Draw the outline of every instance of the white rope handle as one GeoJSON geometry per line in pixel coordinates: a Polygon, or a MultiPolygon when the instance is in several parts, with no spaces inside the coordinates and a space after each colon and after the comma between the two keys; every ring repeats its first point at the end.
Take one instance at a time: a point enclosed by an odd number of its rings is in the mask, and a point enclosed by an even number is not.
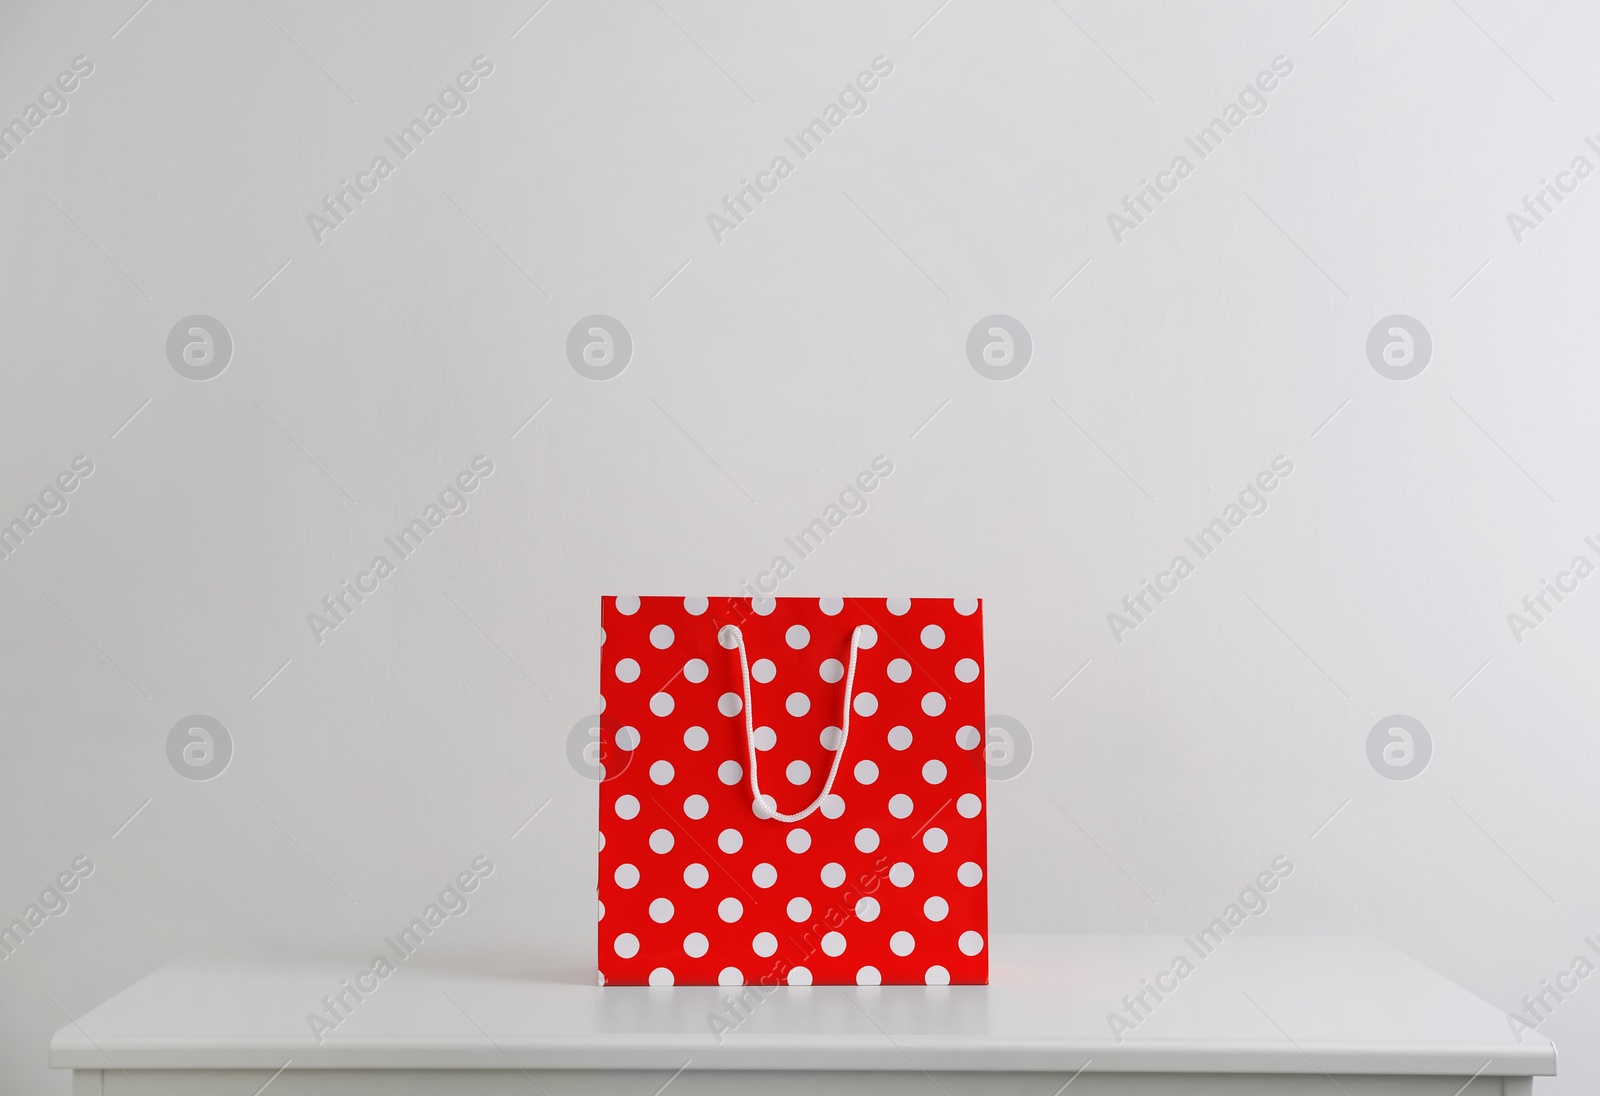
{"type": "Polygon", "coordinates": [[[831,792],[848,741],[854,677],[862,627],[858,626],[852,630],[847,674],[841,737],[823,789],[815,800],[803,810],[794,814],[784,814],[777,812],[775,799],[763,796],[759,788],[757,751],[754,735],[753,709],[748,660],[742,631],[735,625],[729,624],[724,629],[736,642],[741,664],[750,784],[755,812],[759,817],[770,818],[786,823],[799,822],[818,809],[831,792]],[[769,813],[762,802],[764,798],[771,799],[772,807],[769,813]]]}

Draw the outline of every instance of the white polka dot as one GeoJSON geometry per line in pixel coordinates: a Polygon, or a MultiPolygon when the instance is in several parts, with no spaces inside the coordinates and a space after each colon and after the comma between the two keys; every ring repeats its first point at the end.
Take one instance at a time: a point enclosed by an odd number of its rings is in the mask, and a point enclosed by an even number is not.
{"type": "Polygon", "coordinates": [[[870,625],[862,625],[857,628],[858,635],[857,644],[858,648],[864,650],[873,648],[876,644],[878,636],[876,629],[870,625]]]}
{"type": "Polygon", "coordinates": [[[683,598],[683,606],[686,612],[694,616],[704,615],[708,607],[708,598],[701,596],[691,596],[683,598]]]}
{"type": "Polygon", "coordinates": [[[709,949],[709,940],[703,933],[695,932],[689,934],[684,938],[683,947],[686,954],[694,958],[699,958],[705,955],[709,949]]]}
{"type": "Polygon", "coordinates": [[[742,986],[745,982],[744,976],[738,968],[730,966],[720,969],[718,976],[718,986],[742,986]]]}
{"type": "Polygon", "coordinates": [[[787,984],[791,986],[810,986],[813,982],[812,974],[806,967],[797,966],[790,969],[787,975],[787,984]]]}
{"type": "Polygon", "coordinates": [[[809,712],[811,705],[810,699],[805,693],[797,691],[789,694],[785,702],[785,708],[789,715],[799,718],[805,715],[809,712]]]}
{"type": "Polygon", "coordinates": [[[651,712],[658,717],[666,717],[674,710],[675,704],[671,695],[664,692],[658,692],[651,697],[649,704],[651,712]]]}
{"type": "Polygon", "coordinates": [[[906,726],[896,726],[890,730],[887,736],[888,745],[898,751],[906,750],[912,744],[913,738],[912,732],[906,726]]]}
{"type": "Polygon", "coordinates": [[[728,650],[735,650],[738,646],[739,629],[732,625],[724,625],[718,632],[718,639],[719,645],[728,650]]]}
{"type": "Polygon", "coordinates": [[[819,737],[822,747],[829,751],[836,751],[840,746],[842,739],[842,729],[834,726],[829,726],[824,728],[819,737]]]}
{"type": "Polygon", "coordinates": [[[631,820],[639,814],[640,810],[639,800],[631,794],[626,794],[619,797],[615,802],[614,809],[617,815],[625,820],[631,820]]]}
{"type": "Polygon", "coordinates": [[[925,977],[925,984],[932,986],[946,986],[950,984],[950,975],[947,969],[941,965],[934,965],[927,969],[925,977]]]}
{"type": "Polygon", "coordinates": [[[845,951],[847,946],[847,941],[843,934],[836,931],[832,931],[825,934],[821,942],[821,947],[824,952],[831,957],[837,957],[845,951]]]}
{"type": "Polygon", "coordinates": [[[668,898],[661,897],[652,901],[648,910],[650,918],[658,923],[665,923],[671,920],[675,911],[672,903],[668,898]]]}
{"type": "Polygon", "coordinates": [[[719,833],[717,840],[718,846],[724,853],[731,854],[738,852],[742,848],[743,842],[742,834],[735,828],[726,828],[719,833]]]}
{"type": "Polygon", "coordinates": [[[957,678],[964,683],[970,683],[978,678],[980,671],[979,663],[970,658],[963,658],[956,663],[954,672],[957,678]]]}
{"type": "Polygon", "coordinates": [[[652,851],[663,855],[670,852],[674,846],[675,840],[673,833],[669,830],[664,828],[659,828],[651,832],[649,839],[649,844],[652,851]]]}
{"type": "Polygon", "coordinates": [[[624,959],[630,959],[638,953],[640,945],[637,937],[630,933],[622,933],[615,938],[613,946],[617,955],[624,959]]]}
{"type": "Polygon", "coordinates": [[[795,760],[786,767],[785,774],[790,783],[796,785],[802,785],[810,779],[811,773],[810,767],[805,761],[795,760]]]}
{"type": "Polygon", "coordinates": [[[898,616],[902,616],[909,612],[911,605],[911,599],[902,597],[886,599],[886,608],[892,614],[898,616]]]}
{"type": "Polygon", "coordinates": [[[855,714],[862,717],[870,717],[878,711],[878,700],[872,692],[860,692],[854,697],[853,704],[855,714]]]}
{"type": "Polygon", "coordinates": [[[910,662],[902,658],[896,658],[890,662],[886,668],[887,675],[894,683],[903,683],[910,678],[912,671],[910,662]]]}
{"type": "Polygon", "coordinates": [[[825,886],[836,888],[842,885],[846,878],[846,872],[843,866],[836,862],[830,862],[821,869],[820,876],[822,882],[825,886]]]}
{"type": "Polygon", "coordinates": [[[786,912],[791,921],[798,922],[804,922],[811,914],[811,904],[806,898],[797,896],[791,899],[786,906],[786,912]]]}
{"type": "Polygon", "coordinates": [[[894,886],[902,888],[910,885],[914,878],[914,870],[909,863],[902,861],[892,865],[889,874],[890,881],[894,886]]]}
{"type": "Polygon", "coordinates": [[[960,728],[956,733],[956,741],[959,747],[964,750],[970,750],[975,748],[980,744],[982,737],[975,726],[968,725],[960,728]]]}
{"type": "Polygon", "coordinates": [[[969,818],[975,817],[982,811],[982,802],[979,796],[972,793],[966,793],[959,797],[957,804],[957,811],[962,817],[969,818]]]}
{"type": "Polygon", "coordinates": [[[796,624],[788,628],[785,634],[785,641],[791,649],[799,650],[805,648],[810,640],[810,632],[804,625],[796,624]]]}
{"type": "Polygon", "coordinates": [[[604,850],[606,843],[605,835],[603,831],[598,832],[598,848],[601,852],[604,850]]]}
{"type": "Polygon", "coordinates": [[[632,595],[622,595],[615,598],[615,606],[618,612],[624,615],[630,616],[637,612],[640,607],[640,597],[632,595]]]}
{"type": "Polygon", "coordinates": [[[869,853],[875,851],[879,844],[879,836],[873,828],[862,828],[855,834],[854,843],[858,850],[864,853],[869,853]]]}
{"type": "Polygon", "coordinates": [[[957,598],[953,600],[953,606],[958,613],[964,616],[969,616],[976,612],[979,604],[978,599],[974,598],[957,598]]]}
{"type": "Polygon", "coordinates": [[[881,974],[877,968],[869,965],[861,967],[856,973],[856,984],[860,986],[876,986],[881,985],[881,974]]]}
{"type": "Polygon", "coordinates": [[[920,640],[924,647],[931,649],[938,649],[945,643],[945,632],[938,624],[930,624],[923,628],[920,634],[920,640]]]}
{"type": "Polygon", "coordinates": [[[936,922],[942,921],[948,916],[949,906],[946,900],[939,896],[932,896],[926,900],[923,907],[924,915],[928,920],[936,922]]]}
{"type": "Polygon", "coordinates": [[[760,751],[770,751],[776,744],[776,734],[772,727],[766,726],[756,727],[754,734],[755,747],[760,751]]]}
{"type": "Polygon", "coordinates": [[[892,935],[890,941],[890,948],[898,956],[908,956],[915,948],[915,939],[911,933],[901,930],[892,935]]]}
{"type": "Polygon", "coordinates": [[[776,609],[776,602],[774,598],[764,597],[757,597],[752,600],[752,609],[759,615],[765,616],[771,614],[776,609]]]}
{"type": "Polygon", "coordinates": [[[606,699],[604,695],[601,695],[599,702],[599,710],[602,714],[606,709],[606,699]]]}
{"type": "Polygon", "coordinates": [[[730,717],[738,715],[743,710],[743,702],[740,695],[732,692],[726,692],[719,697],[717,704],[719,712],[725,716],[730,717]]]}
{"type": "Polygon", "coordinates": [[[837,683],[845,677],[845,669],[842,663],[837,659],[830,658],[823,661],[819,667],[819,675],[825,683],[837,683]]]}
{"type": "Polygon", "coordinates": [[[834,597],[824,597],[819,599],[819,609],[826,615],[832,616],[837,615],[841,612],[844,606],[843,598],[834,597]]]}
{"type": "Polygon", "coordinates": [[[976,887],[983,880],[983,868],[975,862],[968,861],[961,865],[957,873],[958,879],[962,885],[969,887],[976,887]]]}
{"type": "Polygon", "coordinates": [[[806,852],[811,847],[811,837],[808,831],[803,828],[796,827],[790,829],[786,838],[786,844],[790,851],[797,854],[806,852]]]}
{"type": "Polygon", "coordinates": [[[870,785],[878,779],[879,769],[877,765],[870,760],[861,760],[854,768],[854,775],[856,780],[863,785],[870,785]]]}
{"type": "Polygon", "coordinates": [[[742,767],[739,762],[732,759],[722,762],[717,771],[718,779],[727,786],[737,785],[741,780],[743,775],[742,767]]]}
{"type": "Polygon", "coordinates": [[[704,865],[697,863],[692,863],[684,869],[683,877],[686,884],[693,889],[699,889],[705,886],[709,878],[709,871],[704,865]]]}
{"type": "Polygon", "coordinates": [[[842,816],[846,808],[845,800],[836,793],[825,796],[820,807],[821,814],[830,819],[836,819],[842,816]]]}
{"type": "Polygon", "coordinates": [[[776,936],[769,932],[759,932],[752,940],[752,949],[758,956],[769,957],[776,952],[778,945],[776,936]]]}
{"type": "Polygon", "coordinates": [[[776,800],[769,794],[764,793],[752,800],[751,808],[756,817],[763,819],[771,819],[777,812],[776,800]]]}
{"type": "Polygon", "coordinates": [[[603,920],[605,913],[605,907],[603,901],[597,900],[597,921],[603,920]]]}
{"type": "Polygon", "coordinates": [[[720,902],[717,909],[718,915],[723,922],[732,923],[737,921],[742,917],[743,909],[742,903],[734,897],[727,897],[720,902]]]}
{"type": "Polygon", "coordinates": [[[946,700],[940,693],[931,691],[922,696],[921,707],[925,714],[929,716],[939,716],[946,710],[946,700]]]}
{"type": "Polygon", "coordinates": [[[776,677],[776,666],[771,660],[763,658],[755,661],[751,666],[751,678],[757,682],[765,684],[770,682],[776,677]]]}
{"type": "Polygon", "coordinates": [[[705,817],[708,812],[709,807],[707,799],[703,796],[698,794],[693,794],[686,798],[683,805],[684,814],[691,819],[697,820],[705,817]]]}
{"type": "Polygon", "coordinates": [[[641,672],[639,663],[631,658],[623,658],[616,663],[614,670],[616,677],[624,683],[631,683],[637,680],[641,672]]]}
{"type": "Polygon", "coordinates": [[[928,761],[923,767],[922,772],[923,777],[928,783],[937,785],[945,780],[947,773],[945,765],[936,759],[928,761]]]}
{"type": "Polygon", "coordinates": [[[705,681],[708,675],[708,665],[703,659],[693,658],[686,662],[683,669],[683,675],[688,682],[696,684],[705,681]]]}
{"type": "Polygon", "coordinates": [[[640,744],[641,738],[637,729],[631,726],[624,726],[618,729],[616,736],[616,744],[623,750],[632,751],[640,744]]]}
{"type": "Polygon", "coordinates": [[[651,644],[658,649],[665,649],[671,646],[675,637],[672,628],[665,624],[659,624],[652,628],[649,637],[651,644]]]}
{"type": "Polygon", "coordinates": [[[614,872],[614,879],[617,885],[623,889],[633,889],[640,880],[640,873],[638,868],[630,863],[625,863],[618,866],[614,872]]]}
{"type": "Polygon", "coordinates": [[[943,829],[936,827],[931,827],[923,833],[923,844],[926,850],[933,853],[941,853],[948,845],[948,836],[943,829]]]}
{"type": "Polygon", "coordinates": [[[703,750],[709,742],[708,732],[701,726],[692,726],[685,730],[683,738],[684,744],[689,750],[697,752],[703,750]]]}
{"type": "Polygon", "coordinates": [[[888,804],[889,811],[894,817],[902,819],[908,817],[913,811],[913,801],[908,795],[900,793],[891,797],[888,804]]]}
{"type": "Polygon", "coordinates": [[[752,871],[752,880],[758,887],[769,888],[774,885],[778,877],[777,869],[771,864],[764,862],[756,865],[752,871]]]}
{"type": "Polygon", "coordinates": [[[962,933],[958,940],[958,946],[962,953],[969,956],[977,955],[983,950],[984,940],[981,934],[973,930],[969,930],[962,933]]]}
{"type": "Polygon", "coordinates": [[[651,780],[658,785],[664,785],[671,782],[675,774],[675,770],[671,763],[665,760],[660,760],[653,763],[650,768],[649,773],[651,780]]]}
{"type": "Polygon", "coordinates": [[[877,900],[869,896],[858,900],[854,911],[857,918],[864,922],[874,922],[880,914],[881,908],[877,900]]]}

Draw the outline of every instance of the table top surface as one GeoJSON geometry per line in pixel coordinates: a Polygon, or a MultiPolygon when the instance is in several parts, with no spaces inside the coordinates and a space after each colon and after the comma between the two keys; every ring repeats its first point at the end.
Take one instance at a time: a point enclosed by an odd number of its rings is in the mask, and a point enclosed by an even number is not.
{"type": "Polygon", "coordinates": [[[185,961],[167,965],[56,1033],[50,1047],[51,1066],[91,1069],[276,1069],[291,1061],[293,1068],[568,1069],[679,1069],[1022,1070],[1193,1072],[1552,1075],[1556,1047],[1534,1031],[1516,1038],[1504,1013],[1387,945],[1366,938],[1233,936],[1204,958],[1177,936],[994,936],[990,986],[785,987],[747,995],[750,1015],[742,1020],[727,1007],[737,987],[596,987],[592,970],[496,973],[485,964],[426,965],[422,955],[401,963],[333,1029],[314,1034],[308,1014],[328,1015],[321,999],[372,965],[367,962],[185,961]],[[1131,1018],[1126,1005],[1148,984],[1177,985],[1158,1002],[1152,994],[1131,1018]],[[1182,980],[1167,974],[1180,955],[1194,967],[1182,980]],[[1114,1030],[1112,1013],[1131,1023],[1114,1030]]]}

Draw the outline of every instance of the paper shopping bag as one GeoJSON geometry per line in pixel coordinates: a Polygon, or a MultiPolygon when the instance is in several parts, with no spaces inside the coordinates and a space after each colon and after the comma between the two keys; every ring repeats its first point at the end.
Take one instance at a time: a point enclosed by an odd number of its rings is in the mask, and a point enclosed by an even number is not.
{"type": "Polygon", "coordinates": [[[604,597],[603,602],[598,968],[602,985],[986,984],[987,980],[986,823],[982,617],[977,599],[604,597]]]}

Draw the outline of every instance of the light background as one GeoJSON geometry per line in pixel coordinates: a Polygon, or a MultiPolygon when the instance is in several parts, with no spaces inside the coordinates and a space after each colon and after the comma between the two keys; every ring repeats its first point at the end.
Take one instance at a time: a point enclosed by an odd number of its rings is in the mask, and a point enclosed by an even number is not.
{"type": "MultiPolygon", "coordinates": [[[[1508,1010],[1568,966],[1600,924],[1594,861],[1599,578],[1590,577],[1518,644],[1505,618],[1598,535],[1594,291],[1600,179],[1587,181],[1519,244],[1505,218],[1600,127],[1593,59],[1600,12],[1575,3],[1055,3],[715,4],[690,0],[444,5],[193,2],[13,3],[0,26],[0,121],[14,116],[80,53],[95,73],[0,166],[0,518],[10,522],[80,453],[96,470],[0,569],[0,919],[11,920],[79,854],[96,864],[70,904],[0,967],[0,1090],[65,1093],[69,1080],[44,1068],[50,1033],[174,956],[251,949],[341,957],[353,973],[477,854],[498,865],[467,911],[430,940],[428,962],[593,965],[595,787],[568,763],[568,730],[595,710],[601,593],[735,593],[879,453],[896,471],[778,592],[985,596],[989,709],[1022,721],[1035,753],[1025,773],[990,787],[994,931],[1193,932],[1280,854],[1297,868],[1244,932],[1376,934],[1508,1010]],[[319,645],[305,619],[480,453],[496,470],[424,548],[319,645]],[[319,245],[304,218],[479,54],[495,69],[454,117],[319,245]],[[1105,618],[1280,453],[1295,472],[1149,619],[1117,643],[1105,618]],[[705,218],[879,54],[895,71],[742,226],[718,244],[705,218]],[[1279,54],[1295,71],[1144,224],[1118,244],[1105,218],[1279,54]],[[966,362],[967,331],[992,312],[1017,317],[1032,334],[1034,358],[1016,380],[987,381],[966,362]],[[620,378],[595,383],[565,361],[567,331],[593,312],[625,323],[636,351],[620,378]],[[226,324],[236,352],[216,380],[186,381],[165,360],[168,330],[196,312],[226,324]],[[235,754],[216,780],[185,780],[167,760],[167,732],[191,712],[221,720],[235,754]],[[1415,380],[1386,380],[1366,360],[1368,330],[1398,312],[1427,326],[1435,353],[1415,380]],[[1392,712],[1421,720],[1434,752],[1420,777],[1394,782],[1368,764],[1368,730],[1392,712]]],[[[1600,986],[1588,980],[1540,1028],[1561,1046],[1561,1094],[1600,1086],[1600,986]]]]}

